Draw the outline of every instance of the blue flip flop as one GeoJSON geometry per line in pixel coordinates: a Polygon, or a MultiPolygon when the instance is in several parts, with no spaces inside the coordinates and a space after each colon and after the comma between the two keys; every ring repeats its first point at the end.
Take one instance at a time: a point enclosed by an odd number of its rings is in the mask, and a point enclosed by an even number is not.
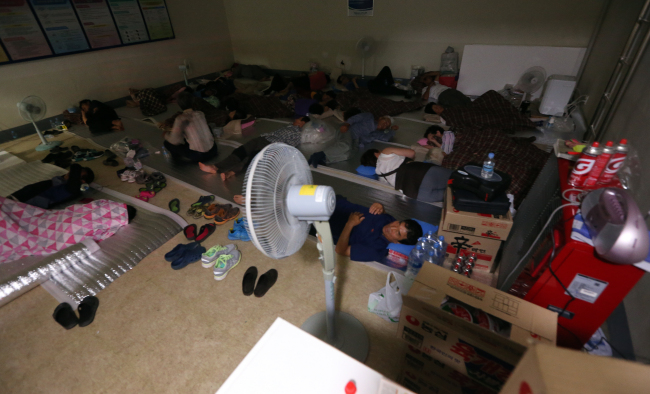
{"type": "Polygon", "coordinates": [[[201,259],[202,254],[206,252],[205,247],[201,246],[199,242],[195,242],[189,245],[193,246],[184,249],[184,253],[178,258],[171,263],[171,268],[175,270],[179,270],[186,267],[188,265],[201,259]]]}

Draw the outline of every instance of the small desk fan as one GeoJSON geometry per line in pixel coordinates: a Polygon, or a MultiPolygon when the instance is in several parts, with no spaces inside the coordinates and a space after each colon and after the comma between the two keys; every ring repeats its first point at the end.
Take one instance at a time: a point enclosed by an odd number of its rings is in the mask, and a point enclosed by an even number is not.
{"type": "Polygon", "coordinates": [[[43,135],[37,126],[35,122],[42,119],[46,113],[46,104],[39,96],[28,96],[18,103],[17,104],[20,114],[23,119],[32,123],[37,133],[41,140],[41,144],[34,149],[37,151],[42,151],[51,149],[62,144],[62,141],[46,141],[43,135]]]}
{"type": "Polygon", "coordinates": [[[302,247],[307,237],[310,222],[312,221],[318,233],[318,245],[325,283],[326,311],[318,313],[307,319],[301,328],[305,331],[328,343],[361,362],[365,361],[368,351],[368,335],[360,322],[349,314],[335,310],[334,272],[336,261],[335,249],[328,220],[334,211],[336,198],[332,187],[312,185],[312,175],[305,157],[298,149],[282,143],[272,143],[256,155],[246,172],[243,188],[246,204],[246,215],[245,226],[254,245],[267,256],[274,259],[280,259],[294,254],[302,247]]]}

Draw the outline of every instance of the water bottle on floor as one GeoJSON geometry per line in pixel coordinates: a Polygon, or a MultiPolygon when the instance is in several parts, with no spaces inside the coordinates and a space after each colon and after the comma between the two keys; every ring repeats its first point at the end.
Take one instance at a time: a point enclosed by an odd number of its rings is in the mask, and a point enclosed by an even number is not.
{"type": "Polygon", "coordinates": [[[437,265],[437,258],[435,249],[431,249],[425,257],[425,263],[430,263],[436,265],[437,265]]]}
{"type": "Polygon", "coordinates": [[[424,237],[420,237],[417,242],[416,245],[416,246],[419,245],[421,246],[423,251],[427,249],[428,244],[425,238],[424,237]]]}
{"type": "Polygon", "coordinates": [[[489,179],[493,176],[495,164],[494,157],[494,153],[489,153],[487,159],[484,161],[481,173],[481,177],[486,178],[484,179],[489,179]]]}
{"type": "MultiPolygon", "coordinates": [[[[440,235],[438,237],[438,243],[442,252],[443,258],[443,262],[444,260],[444,256],[447,250],[447,248],[448,244],[445,241],[445,240],[444,236],[440,235]]],[[[441,263],[440,265],[442,265],[441,263]]]]}
{"type": "Polygon", "coordinates": [[[409,258],[407,268],[405,275],[405,279],[404,283],[402,287],[403,294],[406,294],[409,290],[413,283],[415,278],[417,275],[423,264],[424,258],[424,251],[422,245],[418,244],[415,248],[412,249],[409,258]]]}
{"type": "Polygon", "coordinates": [[[432,251],[434,260],[432,263],[441,266],[443,265],[445,256],[443,252],[439,243],[435,243],[432,251]]]}

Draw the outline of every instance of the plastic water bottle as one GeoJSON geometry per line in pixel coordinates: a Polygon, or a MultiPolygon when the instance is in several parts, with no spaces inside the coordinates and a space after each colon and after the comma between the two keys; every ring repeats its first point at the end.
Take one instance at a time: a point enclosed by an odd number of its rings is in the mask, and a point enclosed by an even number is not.
{"type": "Polygon", "coordinates": [[[171,159],[171,154],[164,145],[163,145],[161,149],[161,152],[165,160],[167,160],[171,159]]]}
{"type": "Polygon", "coordinates": [[[428,245],[428,244],[425,238],[424,237],[420,237],[417,242],[416,245],[416,246],[420,245],[423,251],[427,249],[428,245]]]}
{"type": "Polygon", "coordinates": [[[442,266],[444,262],[444,252],[443,252],[439,243],[435,243],[432,251],[434,256],[435,260],[433,263],[439,266],[442,266]]]}
{"type": "Polygon", "coordinates": [[[404,294],[408,293],[417,275],[423,264],[424,258],[424,251],[422,245],[418,244],[416,247],[411,250],[409,257],[407,268],[405,275],[405,279],[401,289],[404,294]]]}
{"type": "Polygon", "coordinates": [[[17,139],[18,137],[17,132],[16,134],[15,130],[11,130],[11,133],[12,139],[17,139]]]}
{"type": "Polygon", "coordinates": [[[427,248],[425,248],[426,253],[427,252],[433,249],[434,245],[438,243],[438,237],[432,232],[434,231],[429,231],[426,236],[427,246],[427,248]]]}
{"type": "Polygon", "coordinates": [[[437,258],[435,253],[435,249],[432,250],[431,249],[425,257],[425,262],[437,265],[437,258]]]}
{"type": "Polygon", "coordinates": [[[486,178],[484,179],[489,179],[493,176],[495,164],[494,157],[494,153],[489,153],[487,159],[484,161],[481,173],[481,177],[486,178]]]}

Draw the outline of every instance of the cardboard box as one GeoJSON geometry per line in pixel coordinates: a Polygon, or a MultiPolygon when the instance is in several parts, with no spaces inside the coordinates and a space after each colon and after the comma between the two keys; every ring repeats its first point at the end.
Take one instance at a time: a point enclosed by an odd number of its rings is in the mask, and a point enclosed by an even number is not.
{"type": "Polygon", "coordinates": [[[422,268],[409,292],[408,296],[403,297],[403,304],[397,335],[412,346],[489,388],[493,390],[499,390],[523,355],[528,345],[538,342],[555,345],[557,326],[557,314],[533,304],[438,266],[426,263],[422,268]],[[442,310],[440,306],[448,296],[503,320],[511,324],[509,339],[442,310]]]}
{"type": "Polygon", "coordinates": [[[448,257],[454,257],[459,247],[463,250],[476,253],[478,259],[473,270],[478,270],[490,272],[494,272],[497,266],[496,261],[497,254],[502,244],[502,241],[468,235],[449,232],[448,231],[438,230],[438,235],[443,235],[448,245],[446,252],[448,257]]]}
{"type": "Polygon", "coordinates": [[[496,394],[497,392],[486,387],[464,375],[458,371],[427,355],[418,349],[409,345],[407,349],[399,378],[414,388],[417,388],[419,393],[431,391],[434,392],[442,392],[456,394],[496,394]]]}
{"type": "Polygon", "coordinates": [[[628,361],[606,357],[596,356],[578,351],[542,345],[530,347],[501,391],[502,394],[561,394],[588,393],[592,394],[633,393],[650,392],[650,366],[628,361]]]}
{"type": "Polygon", "coordinates": [[[447,188],[441,222],[440,229],[451,232],[493,239],[502,241],[506,241],[513,224],[512,215],[508,212],[505,216],[475,213],[455,210],[452,204],[452,195],[451,188],[447,188]]]}

